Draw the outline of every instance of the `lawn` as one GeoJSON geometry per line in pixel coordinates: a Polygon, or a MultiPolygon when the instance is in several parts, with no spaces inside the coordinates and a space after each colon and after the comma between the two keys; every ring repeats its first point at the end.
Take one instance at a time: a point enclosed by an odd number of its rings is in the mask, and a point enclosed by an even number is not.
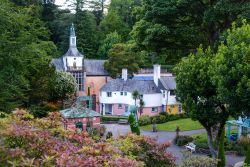
{"type": "MultiPolygon", "coordinates": [[[[189,118],[185,118],[187,119],[181,119],[173,121],[165,122],[167,123],[158,124],[156,125],[157,129],[157,130],[162,131],[175,131],[177,126],[179,126],[179,127],[181,131],[185,131],[192,130],[201,129],[203,128],[199,122],[198,121],[194,121],[189,118]]],[[[140,128],[144,130],[150,130],[148,131],[152,130],[152,125],[148,125],[140,127],[140,128]]]]}
{"type": "MultiPolygon", "coordinates": [[[[200,133],[202,134],[198,134],[192,135],[192,136],[194,140],[193,142],[198,146],[196,147],[208,149],[207,140],[207,133],[200,133]]],[[[231,134],[236,133],[237,133],[237,129],[235,128],[236,129],[231,129],[231,134]]],[[[227,136],[227,128],[225,131],[225,135],[227,136]]]]}

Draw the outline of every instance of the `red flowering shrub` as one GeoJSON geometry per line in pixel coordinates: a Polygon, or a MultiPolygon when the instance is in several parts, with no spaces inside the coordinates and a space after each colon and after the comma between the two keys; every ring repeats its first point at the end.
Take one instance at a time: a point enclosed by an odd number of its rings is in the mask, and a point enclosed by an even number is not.
{"type": "Polygon", "coordinates": [[[113,142],[96,142],[85,132],[78,134],[73,131],[66,131],[61,128],[61,121],[60,114],[56,113],[51,113],[48,118],[40,119],[34,119],[33,117],[29,117],[25,111],[19,110],[8,117],[0,119],[0,166],[60,166],[79,167],[86,166],[101,167],[105,166],[116,167],[139,167],[147,165],[148,166],[153,166],[150,164],[163,164],[163,162],[169,166],[173,165],[173,159],[171,155],[165,152],[165,150],[168,145],[157,145],[156,142],[148,138],[131,135],[113,142]],[[134,142],[128,147],[127,151],[121,144],[126,141],[134,142]]]}

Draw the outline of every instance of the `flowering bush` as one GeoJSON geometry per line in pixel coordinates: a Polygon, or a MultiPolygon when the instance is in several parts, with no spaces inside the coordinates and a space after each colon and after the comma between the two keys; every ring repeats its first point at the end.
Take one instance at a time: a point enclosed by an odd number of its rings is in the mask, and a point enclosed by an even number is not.
{"type": "Polygon", "coordinates": [[[165,148],[169,145],[157,145],[155,141],[151,139],[133,135],[129,135],[116,141],[112,141],[112,139],[108,142],[103,141],[97,142],[90,137],[88,133],[84,132],[79,134],[74,131],[66,130],[62,129],[61,121],[61,117],[59,113],[52,113],[46,118],[40,119],[36,119],[31,116],[24,110],[18,110],[14,113],[0,119],[0,166],[68,166],[72,167],[76,166],[80,167],[84,166],[105,167],[131,167],[152,166],[152,164],[163,163],[173,165],[174,161],[173,156],[165,152],[165,148]],[[125,144],[129,145],[128,141],[132,143],[127,149],[125,144]]]}

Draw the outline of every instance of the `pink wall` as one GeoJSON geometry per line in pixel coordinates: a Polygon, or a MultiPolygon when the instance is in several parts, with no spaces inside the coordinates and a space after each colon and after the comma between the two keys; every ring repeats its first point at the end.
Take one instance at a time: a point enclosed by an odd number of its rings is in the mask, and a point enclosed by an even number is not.
{"type": "MultiPolygon", "coordinates": [[[[146,115],[151,116],[158,115],[161,111],[162,107],[160,106],[156,107],[158,108],[158,111],[156,112],[152,112],[152,107],[145,107],[143,110],[143,111],[142,115],[146,115]]],[[[126,105],[122,104],[122,108],[120,108],[119,109],[118,104],[113,104],[113,115],[122,115],[125,111],[125,106],[126,105]]],[[[138,111],[138,116],[139,118],[140,114],[138,111]]]]}
{"type": "Polygon", "coordinates": [[[125,106],[123,103],[122,106],[121,108],[119,108],[119,104],[113,104],[113,115],[122,115],[125,111],[125,106]]]}
{"type": "MultiPolygon", "coordinates": [[[[86,130],[87,118],[78,118],[74,119],[70,118],[71,119],[64,119],[63,124],[64,122],[64,127],[65,129],[69,129],[76,130],[75,124],[78,122],[82,122],[83,124],[83,130],[86,130]]],[[[100,118],[98,117],[94,117],[93,120],[93,128],[99,128],[100,126],[100,118]]]]}
{"type": "MultiPolygon", "coordinates": [[[[161,106],[158,106],[160,107],[156,107],[158,108],[158,112],[152,112],[152,107],[145,107],[143,110],[143,111],[142,115],[146,115],[151,116],[158,115],[161,111],[161,106]]],[[[138,115],[139,116],[140,116],[139,112],[138,115]]]]}

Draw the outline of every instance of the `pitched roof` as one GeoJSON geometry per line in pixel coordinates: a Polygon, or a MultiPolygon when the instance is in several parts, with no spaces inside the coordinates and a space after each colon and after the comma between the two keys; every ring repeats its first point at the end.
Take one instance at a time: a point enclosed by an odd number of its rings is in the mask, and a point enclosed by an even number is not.
{"type": "Polygon", "coordinates": [[[76,47],[70,47],[67,52],[63,55],[63,57],[67,56],[78,57],[83,57],[83,54],[80,53],[76,47]]]}
{"type": "Polygon", "coordinates": [[[65,118],[84,118],[99,117],[101,116],[100,113],[98,113],[93,110],[86,108],[68,108],[70,109],[61,110],[60,112],[63,116],[65,118]]]}
{"type": "Polygon", "coordinates": [[[105,60],[101,60],[89,59],[85,59],[84,62],[85,69],[86,71],[86,75],[89,76],[93,75],[94,76],[107,76],[109,75],[107,71],[104,68],[104,64],[105,60]]]}
{"type": "Polygon", "coordinates": [[[51,63],[54,65],[57,71],[65,71],[64,68],[64,66],[62,58],[57,58],[59,59],[52,59],[51,63]]]}
{"type": "Polygon", "coordinates": [[[171,76],[163,76],[165,77],[161,77],[159,80],[159,88],[162,89],[171,90],[175,90],[176,88],[176,82],[175,78],[177,77],[171,76]]]}
{"type": "Polygon", "coordinates": [[[115,79],[107,82],[101,89],[101,91],[112,92],[116,91],[120,91],[131,92],[131,93],[136,90],[141,94],[148,94],[161,93],[160,89],[155,85],[154,81],[148,80],[133,80],[129,79],[125,81],[121,79],[115,79]]]}

